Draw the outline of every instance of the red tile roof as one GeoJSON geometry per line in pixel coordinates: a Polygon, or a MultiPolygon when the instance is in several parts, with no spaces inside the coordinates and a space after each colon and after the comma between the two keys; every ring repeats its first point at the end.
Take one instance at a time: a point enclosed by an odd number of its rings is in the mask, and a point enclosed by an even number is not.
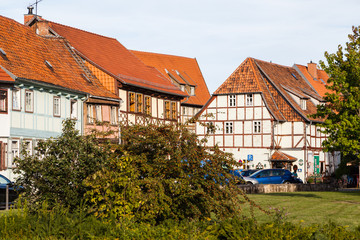
{"type": "Polygon", "coordinates": [[[0,82],[15,82],[15,80],[11,78],[9,74],[7,74],[1,67],[0,69],[0,82]]]}
{"type": "Polygon", "coordinates": [[[272,155],[270,159],[272,161],[295,161],[298,159],[294,157],[277,150],[272,154],[272,155]]]}
{"type": "Polygon", "coordinates": [[[309,97],[312,97],[318,100],[322,99],[307,83],[294,68],[267,62],[251,58],[247,58],[230,76],[214,93],[214,95],[244,93],[253,93],[257,92],[262,94],[264,101],[274,118],[280,121],[299,121],[302,119],[309,121],[310,120],[320,120],[309,117],[310,114],[316,113],[316,107],[309,97]],[[305,100],[307,104],[307,109],[305,110],[301,109],[300,105],[291,97],[291,94],[297,95],[305,100]]]}
{"type": "Polygon", "coordinates": [[[317,78],[312,77],[308,70],[308,67],[301,65],[295,64],[295,65],[300,71],[303,75],[308,81],[314,89],[320,96],[324,97],[325,95],[325,93],[329,93],[331,91],[327,89],[326,88],[326,84],[329,77],[328,76],[324,70],[321,70],[317,69],[317,78]]]}
{"type": "Polygon", "coordinates": [[[32,29],[6,17],[0,16],[0,47],[7,53],[6,58],[0,58],[0,65],[18,78],[33,80],[49,84],[90,94],[95,96],[113,98],[118,99],[118,97],[104,88],[96,79],[92,79],[92,82],[89,82],[82,76],[85,72],[78,64],[66,46],[66,41],[58,38],[47,38],[36,35],[32,29]],[[45,61],[49,62],[53,68],[46,65],[45,61]]]}
{"type": "Polygon", "coordinates": [[[183,92],[160,73],[149,68],[119,42],[113,38],[103,36],[71,27],[52,22],[49,23],[50,28],[57,34],[67,39],[80,55],[93,64],[114,77],[119,80],[122,84],[135,86],[169,94],[183,96],[187,95],[183,92]]]}
{"type": "Polygon", "coordinates": [[[171,81],[171,78],[174,78],[179,84],[190,85],[195,86],[195,96],[191,96],[187,99],[183,99],[183,103],[203,106],[210,98],[210,94],[196,59],[178,56],[146,52],[132,50],[131,52],[134,54],[147,65],[155,67],[159,71],[171,81]]]}

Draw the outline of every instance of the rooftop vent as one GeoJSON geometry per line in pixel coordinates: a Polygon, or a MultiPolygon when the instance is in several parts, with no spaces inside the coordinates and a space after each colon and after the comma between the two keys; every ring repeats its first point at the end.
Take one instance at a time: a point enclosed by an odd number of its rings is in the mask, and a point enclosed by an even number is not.
{"type": "Polygon", "coordinates": [[[326,82],[322,79],[320,79],[321,82],[325,85],[326,85],[326,82]]]}
{"type": "Polygon", "coordinates": [[[0,49],[0,53],[4,56],[6,56],[7,55],[5,51],[1,48],[0,49]]]}
{"type": "Polygon", "coordinates": [[[33,11],[34,7],[32,6],[28,6],[27,9],[28,9],[28,13],[29,15],[33,15],[33,11]]]}
{"type": "Polygon", "coordinates": [[[53,69],[53,67],[49,61],[45,60],[45,65],[46,65],[51,69],[53,69]]]}

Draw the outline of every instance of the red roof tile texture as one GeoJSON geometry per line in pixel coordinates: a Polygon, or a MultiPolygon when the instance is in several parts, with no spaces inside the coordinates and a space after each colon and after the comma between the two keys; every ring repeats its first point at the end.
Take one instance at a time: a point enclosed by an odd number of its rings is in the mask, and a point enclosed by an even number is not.
{"type": "Polygon", "coordinates": [[[185,96],[186,94],[173,84],[160,73],[151,69],[150,69],[119,42],[113,38],[103,36],[71,27],[52,22],[49,22],[49,27],[59,35],[67,39],[80,55],[90,62],[117,79],[123,84],[131,85],[164,93],[185,96]]]}
{"type": "Polygon", "coordinates": [[[325,93],[330,93],[330,90],[326,89],[326,86],[328,78],[329,78],[325,71],[323,70],[316,69],[317,73],[316,72],[316,77],[312,76],[309,71],[308,67],[301,65],[296,64],[295,66],[298,68],[311,85],[321,97],[325,97],[325,93]]]}
{"type": "Polygon", "coordinates": [[[7,52],[6,59],[0,57],[0,65],[18,78],[33,80],[61,87],[78,91],[84,93],[88,93],[95,96],[114,98],[119,99],[116,95],[108,91],[95,79],[90,83],[82,77],[85,72],[78,64],[66,46],[66,42],[62,39],[56,38],[46,38],[36,35],[32,29],[6,17],[0,16],[0,47],[7,52]],[[45,64],[45,61],[49,62],[52,68],[45,64]]]}
{"type": "Polygon", "coordinates": [[[163,54],[153,53],[138,51],[130,51],[134,54],[143,62],[147,65],[154,67],[170,80],[170,82],[172,77],[180,84],[195,86],[195,95],[183,100],[183,103],[203,106],[210,98],[210,94],[196,59],[178,56],[163,54]]]}
{"type": "Polygon", "coordinates": [[[250,93],[262,93],[263,98],[266,105],[276,120],[285,121],[318,120],[310,117],[309,115],[316,113],[316,107],[310,99],[311,96],[315,99],[322,99],[307,83],[294,68],[267,62],[251,58],[247,58],[230,76],[214,93],[214,95],[225,94],[250,93]],[[297,95],[305,101],[306,101],[306,110],[302,109],[298,102],[297,103],[291,95],[297,95]]]}
{"type": "Polygon", "coordinates": [[[15,82],[15,80],[11,78],[9,74],[7,74],[4,70],[0,68],[0,82],[15,82]]]}

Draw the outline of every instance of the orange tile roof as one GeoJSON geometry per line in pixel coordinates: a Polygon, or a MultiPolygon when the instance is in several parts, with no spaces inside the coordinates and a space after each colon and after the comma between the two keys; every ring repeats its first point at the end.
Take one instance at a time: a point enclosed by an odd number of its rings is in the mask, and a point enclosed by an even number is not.
{"type": "Polygon", "coordinates": [[[292,156],[287,154],[286,154],[280,151],[276,150],[272,155],[270,159],[272,161],[295,161],[298,159],[292,156]]]}
{"type": "Polygon", "coordinates": [[[317,69],[317,72],[318,78],[316,79],[311,76],[308,70],[308,67],[302,65],[296,64],[295,65],[301,72],[315,90],[320,96],[324,97],[325,96],[325,92],[326,93],[332,92],[330,90],[326,89],[326,84],[329,77],[328,76],[324,70],[321,70],[317,69]]]}
{"type": "Polygon", "coordinates": [[[196,59],[178,56],[163,54],[153,53],[140,51],[136,51],[132,50],[131,52],[147,65],[155,67],[159,71],[170,80],[173,78],[180,84],[189,85],[195,86],[195,95],[183,100],[183,103],[203,106],[210,98],[210,94],[196,59]]]}
{"type": "Polygon", "coordinates": [[[0,57],[0,65],[18,78],[33,80],[49,84],[90,94],[95,96],[119,99],[116,95],[108,91],[94,78],[91,83],[82,77],[85,72],[78,64],[66,46],[66,41],[58,38],[47,38],[36,35],[32,29],[6,17],[0,16],[0,47],[7,52],[6,59],[0,57]],[[51,64],[52,68],[48,67],[45,63],[46,60],[51,64]]]}
{"type": "Polygon", "coordinates": [[[49,23],[50,28],[57,34],[67,39],[80,55],[93,64],[114,77],[119,80],[122,84],[135,86],[169,94],[181,96],[186,96],[186,94],[173,84],[160,73],[151,69],[150,69],[119,42],[113,38],[103,36],[71,27],[52,22],[49,23]]]}
{"type": "Polygon", "coordinates": [[[276,120],[283,121],[300,121],[301,119],[318,121],[318,119],[309,118],[309,115],[316,113],[316,107],[309,97],[310,96],[318,100],[321,98],[307,83],[294,68],[267,62],[251,58],[247,58],[230,76],[214,93],[214,95],[245,93],[252,93],[256,92],[261,93],[266,105],[276,120]],[[299,97],[307,101],[307,109],[303,110],[299,105],[291,96],[291,94],[300,95],[299,97]]]}
{"type": "Polygon", "coordinates": [[[15,82],[15,80],[11,78],[9,74],[7,74],[1,67],[0,69],[0,82],[15,82]]]}

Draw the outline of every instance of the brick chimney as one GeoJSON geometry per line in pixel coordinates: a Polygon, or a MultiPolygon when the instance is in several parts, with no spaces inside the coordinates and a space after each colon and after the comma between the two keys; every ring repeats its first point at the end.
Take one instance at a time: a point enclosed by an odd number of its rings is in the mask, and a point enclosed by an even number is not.
{"type": "Polygon", "coordinates": [[[51,35],[49,31],[49,25],[48,21],[42,20],[41,20],[36,23],[36,34],[40,35],[41,36],[49,36],[51,35]]]}
{"type": "Polygon", "coordinates": [[[308,68],[308,71],[311,76],[316,79],[318,78],[317,71],[317,64],[312,62],[311,60],[310,63],[307,64],[308,68]]]}
{"type": "Polygon", "coordinates": [[[27,6],[28,12],[28,14],[25,14],[24,17],[24,25],[28,25],[28,23],[37,15],[33,14],[33,11],[34,7],[30,6],[28,8],[27,6]]]}

